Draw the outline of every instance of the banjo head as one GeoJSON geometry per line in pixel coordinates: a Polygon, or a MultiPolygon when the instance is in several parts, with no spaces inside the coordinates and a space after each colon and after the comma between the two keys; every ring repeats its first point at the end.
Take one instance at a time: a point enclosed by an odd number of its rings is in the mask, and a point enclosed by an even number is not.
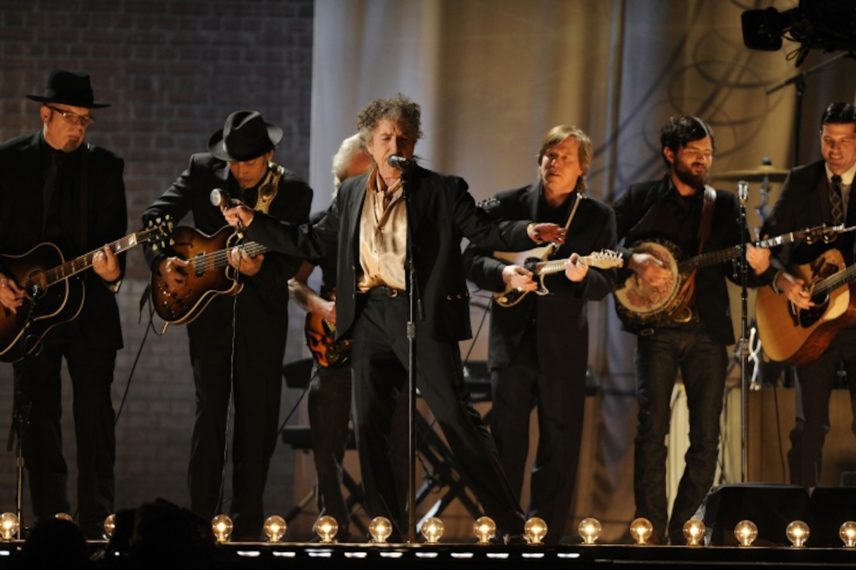
{"type": "Polygon", "coordinates": [[[652,241],[646,241],[632,246],[634,252],[648,253],[661,261],[671,274],[671,278],[662,287],[654,287],[640,280],[635,273],[626,279],[622,287],[615,291],[618,309],[627,313],[634,319],[644,321],[650,318],[659,316],[662,311],[668,307],[675,298],[680,288],[681,280],[676,259],[679,255],[674,245],[652,241]]]}

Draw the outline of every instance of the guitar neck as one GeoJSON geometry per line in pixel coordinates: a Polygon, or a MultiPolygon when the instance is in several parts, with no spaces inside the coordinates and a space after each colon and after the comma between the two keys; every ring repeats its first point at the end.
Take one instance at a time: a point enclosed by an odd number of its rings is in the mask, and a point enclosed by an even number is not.
{"type": "Polygon", "coordinates": [[[812,290],[813,295],[820,294],[837,288],[856,279],[856,264],[846,267],[832,275],[818,282],[812,290]]]}
{"type": "MultiPolygon", "coordinates": [[[[203,252],[190,259],[192,267],[196,271],[203,272],[209,269],[217,269],[225,266],[228,262],[228,251],[232,248],[228,248],[209,252],[203,252]]],[[[254,256],[267,252],[268,248],[256,242],[247,242],[234,247],[238,247],[249,255],[254,256]]]]}
{"type": "MultiPolygon", "coordinates": [[[[565,265],[566,259],[557,259],[538,263],[537,263],[535,268],[537,275],[547,275],[563,271],[565,270],[565,265]]],[[[594,256],[584,256],[579,259],[580,263],[588,265],[594,260],[594,256]]]]}
{"type": "MultiPolygon", "coordinates": [[[[94,256],[104,248],[98,248],[53,268],[45,272],[47,286],[69,278],[84,271],[92,266],[94,256]]],[[[153,230],[148,229],[140,232],[135,232],[106,245],[113,251],[113,253],[118,254],[128,250],[145,241],[153,230]]]]}

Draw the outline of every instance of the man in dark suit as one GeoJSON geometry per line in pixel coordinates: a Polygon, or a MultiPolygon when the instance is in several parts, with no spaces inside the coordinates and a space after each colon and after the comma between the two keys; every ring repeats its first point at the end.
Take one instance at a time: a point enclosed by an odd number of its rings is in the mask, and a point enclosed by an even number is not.
{"type": "MultiPolygon", "coordinates": [[[[719,429],[727,367],[726,346],[735,342],[725,278],[739,282],[731,262],[700,268],[694,277],[695,293],[665,319],[649,314],[642,324],[623,311],[625,329],[638,335],[636,358],[638,426],[635,442],[634,485],[637,516],[649,519],[654,525],[654,540],[683,544],[682,525],[695,514],[714,480],[718,453],[719,429]],[[668,517],[665,478],[667,451],[665,440],[670,425],[672,392],[679,370],[686,390],[690,417],[690,446],[685,456],[686,463],[671,513],[668,517]]],[[[662,258],[636,246],[639,241],[667,240],[686,257],[727,248],[749,238],[747,233],[741,236],[738,203],[735,194],[716,190],[706,184],[715,151],[712,128],[696,116],[675,116],[661,128],[661,150],[669,171],[662,179],[632,185],[615,203],[618,236],[624,245],[625,270],[619,270],[619,288],[629,281],[660,289],[675,281],[662,258]]],[[[747,259],[757,275],[769,269],[769,251],[748,246],[747,259]]]]}
{"type": "MultiPolygon", "coordinates": [[[[405,270],[407,254],[413,258],[416,305],[414,351],[416,384],[446,436],[461,472],[487,512],[506,533],[520,534],[524,516],[504,475],[492,438],[471,402],[464,383],[458,340],[470,338],[469,297],[461,259],[462,236],[484,247],[519,251],[533,246],[533,237],[560,241],[565,233],[554,224],[507,223],[502,230],[476,205],[462,178],[437,174],[411,163],[420,131],[420,106],[402,95],[374,101],[358,115],[358,127],[374,165],[366,175],[346,180],[318,230],[338,234],[337,297],[336,307],[338,336],[353,339],[352,353],[354,420],[368,514],[389,516],[397,525],[397,539],[406,536],[405,499],[398,492],[391,450],[392,418],[401,394],[407,399],[408,331],[408,276],[405,270]]],[[[317,231],[279,223],[266,216],[256,216],[244,206],[227,210],[229,224],[244,223],[248,237],[282,251],[317,256],[323,247],[317,231]]]]}
{"type": "MultiPolygon", "coordinates": [[[[529,446],[530,411],[537,405],[539,433],[538,449],[532,471],[529,513],[544,519],[548,526],[547,543],[558,543],[566,525],[574,487],[582,435],[585,400],[588,339],[586,300],[600,300],[614,288],[615,270],[590,269],[579,256],[614,247],[616,240],[615,217],[610,207],[584,195],[585,177],[593,158],[590,138],[576,126],[558,125],[548,132],[538,152],[539,180],[534,184],[500,193],[483,206],[498,221],[532,219],[564,225],[568,231],[565,244],[536,257],[540,260],[568,258],[564,272],[543,276],[543,285],[551,292],[545,295],[525,293],[520,301],[505,307],[495,299],[491,305],[491,314],[488,365],[491,371],[492,395],[491,428],[508,479],[519,501],[529,446]]],[[[464,257],[469,279],[481,288],[498,293],[506,291],[531,292],[539,287],[529,269],[493,256],[493,252],[470,245],[464,257]]]]}
{"type": "MultiPolygon", "coordinates": [[[[314,463],[317,475],[316,496],[319,514],[333,516],[340,525],[336,539],[344,543],[350,540],[350,515],[342,489],[344,469],[343,461],[351,434],[350,426],[351,391],[350,341],[334,341],[319,331],[306,329],[315,358],[307,401],[314,463]]],[[[311,322],[323,322],[335,332],[336,320],[335,295],[337,259],[335,241],[327,246],[326,255],[321,259],[303,262],[294,278],[289,281],[289,291],[295,301],[310,314],[306,318],[311,322]],[[322,280],[320,293],[316,293],[308,284],[308,280],[316,266],[320,268],[322,280]]],[[[365,173],[372,164],[371,159],[363,148],[359,134],[354,134],[343,141],[333,158],[334,198],[345,179],[365,173]]],[[[310,221],[314,224],[323,218],[324,211],[311,214],[310,221]]]]}
{"type": "MultiPolygon", "coordinates": [[[[221,508],[229,396],[234,393],[233,478],[231,512],[235,517],[234,539],[258,540],[263,522],[263,497],[270,458],[276,443],[287,323],[288,281],[295,273],[301,260],[274,252],[252,256],[240,248],[229,248],[228,261],[244,288],[236,297],[217,295],[187,327],[196,393],[196,411],[188,478],[193,512],[210,520],[221,508]]],[[[217,189],[267,212],[275,219],[301,224],[307,221],[312,198],[311,188],[295,175],[270,161],[283,133],[280,128],[266,122],[258,112],[245,110],[228,115],[224,127],[210,137],[208,153],[193,154],[187,169],[173,183],[170,188],[143,213],[144,221],[171,215],[177,222],[190,211],[197,229],[210,236],[226,225],[220,209],[211,204],[211,191],[217,189]]],[[[147,261],[171,291],[182,291],[191,261],[146,248],[147,261]]]]}
{"type": "MultiPolygon", "coordinates": [[[[852,104],[840,102],[828,106],[821,117],[820,146],[823,160],[794,168],[784,182],[780,195],[765,226],[765,233],[776,235],[821,224],[834,225],[843,223],[849,227],[856,224],[856,211],[852,192],[853,180],[856,173],[856,109],[852,104]]],[[[856,388],[856,329],[848,327],[840,331],[817,359],[808,364],[797,367],[796,406],[796,423],[790,434],[792,446],[788,454],[791,483],[813,488],[819,482],[825,436],[830,429],[829,400],[839,367],[843,367],[852,396],[856,388]]],[[[773,263],[778,270],[773,284],[774,290],[786,296],[790,302],[802,311],[816,306],[804,279],[791,274],[786,268],[811,262],[827,249],[835,248],[841,255],[845,266],[854,264],[853,233],[841,234],[832,244],[801,242],[784,247],[773,263]]]]}
{"type": "MultiPolygon", "coordinates": [[[[87,130],[93,123],[92,109],[110,106],[95,102],[88,75],[59,70],[51,73],[43,96],[27,96],[40,104],[41,132],[16,138],[0,145],[0,167],[5,174],[0,182],[0,253],[21,256],[43,241],[55,244],[66,261],[102,247],[92,258],[92,270],[55,284],[45,292],[43,304],[66,286],[69,293],[65,309],[57,316],[73,319],[48,330],[40,347],[34,346],[39,340],[25,333],[21,338],[19,357],[29,353],[13,365],[16,388],[16,411],[25,426],[21,437],[35,515],[40,521],[71,510],[66,487],[68,472],[63,456],[60,424],[61,406],[61,360],[65,358],[74,391],[74,417],[77,447],[79,524],[89,538],[100,538],[105,517],[113,512],[115,447],[114,414],[110,393],[117,350],[123,346],[118,308],[115,298],[124,269],[124,255],[117,256],[105,244],[122,237],[127,228],[122,159],[104,149],[84,142],[87,130]]],[[[32,288],[14,277],[0,259],[0,303],[6,318],[15,318],[19,309],[31,312],[26,318],[43,318],[38,299],[24,309],[25,294],[32,296],[32,288]]]]}

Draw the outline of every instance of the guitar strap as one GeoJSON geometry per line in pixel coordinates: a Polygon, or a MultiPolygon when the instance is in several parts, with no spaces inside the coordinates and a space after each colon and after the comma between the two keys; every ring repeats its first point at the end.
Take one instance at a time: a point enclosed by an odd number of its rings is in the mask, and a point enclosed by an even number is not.
{"type": "MultiPolygon", "coordinates": [[[[715,189],[706,184],[704,192],[702,215],[698,233],[699,242],[698,255],[703,252],[705,244],[709,237],[711,232],[716,193],[715,189]]],[[[693,304],[695,293],[695,284],[696,270],[689,275],[682,288],[684,290],[691,289],[692,293],[687,301],[687,305],[693,304]]]]}
{"type": "Polygon", "coordinates": [[[79,229],[81,250],[85,252],[88,248],[88,227],[87,223],[88,209],[88,177],[89,155],[92,150],[92,146],[86,142],[81,158],[80,196],[79,205],[80,203],[80,222],[79,229]]]}
{"type": "MultiPolygon", "coordinates": [[[[580,203],[585,196],[583,194],[579,189],[575,193],[575,201],[570,212],[567,220],[564,226],[564,230],[567,232],[575,216],[580,203]]],[[[549,249],[545,253],[544,259],[555,253],[560,247],[555,243],[551,242],[549,249]]]]}

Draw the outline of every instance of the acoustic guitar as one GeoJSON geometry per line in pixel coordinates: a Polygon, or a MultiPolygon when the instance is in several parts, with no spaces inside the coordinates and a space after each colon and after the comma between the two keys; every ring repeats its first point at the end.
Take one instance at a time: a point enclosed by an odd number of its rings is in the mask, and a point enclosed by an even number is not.
{"type": "MultiPolygon", "coordinates": [[[[543,247],[514,254],[506,252],[494,252],[494,256],[510,264],[520,265],[533,273],[533,279],[538,283],[538,288],[533,291],[536,295],[546,295],[550,292],[544,284],[543,278],[547,275],[564,271],[566,259],[561,259],[542,261],[541,256],[550,246],[543,247]]],[[[622,267],[623,261],[621,254],[610,250],[604,250],[580,257],[579,262],[592,268],[608,269],[622,267]]],[[[520,302],[530,291],[521,291],[508,286],[503,292],[493,294],[494,302],[501,307],[510,307],[520,302]]]]}
{"type": "MultiPolygon", "coordinates": [[[[14,362],[36,352],[47,332],[58,325],[72,320],[78,316],[85,300],[85,290],[84,283],[79,274],[91,267],[95,254],[104,247],[92,251],[66,262],[59,248],[50,242],[43,242],[22,255],[0,255],[0,265],[26,294],[21,305],[15,313],[0,306],[0,362],[14,362]]],[[[172,230],[172,220],[168,219],[153,220],[146,229],[132,233],[107,245],[114,253],[119,254],[145,242],[160,242],[162,247],[172,230]]]]}
{"type": "Polygon", "coordinates": [[[156,267],[151,276],[151,292],[154,312],[168,324],[187,324],[197,318],[212,299],[220,295],[235,296],[243,289],[243,285],[238,279],[238,272],[229,265],[227,255],[229,250],[238,245],[251,256],[266,252],[268,248],[255,242],[238,243],[240,238],[232,227],[226,226],[210,236],[188,226],[178,226],[173,235],[173,250],[179,258],[190,261],[185,277],[185,282],[178,290],[170,292],[156,267]]]}
{"type": "Polygon", "coordinates": [[[804,280],[815,306],[808,309],[801,309],[793,305],[784,294],[777,294],[770,287],[759,288],[756,298],[756,321],[764,352],[770,359],[799,366],[811,363],[822,355],[839,331],[856,323],[856,311],[852,281],[856,280],[856,264],[846,267],[841,253],[835,249],[829,249],[809,263],[795,267],[789,272],[804,280]]]}

